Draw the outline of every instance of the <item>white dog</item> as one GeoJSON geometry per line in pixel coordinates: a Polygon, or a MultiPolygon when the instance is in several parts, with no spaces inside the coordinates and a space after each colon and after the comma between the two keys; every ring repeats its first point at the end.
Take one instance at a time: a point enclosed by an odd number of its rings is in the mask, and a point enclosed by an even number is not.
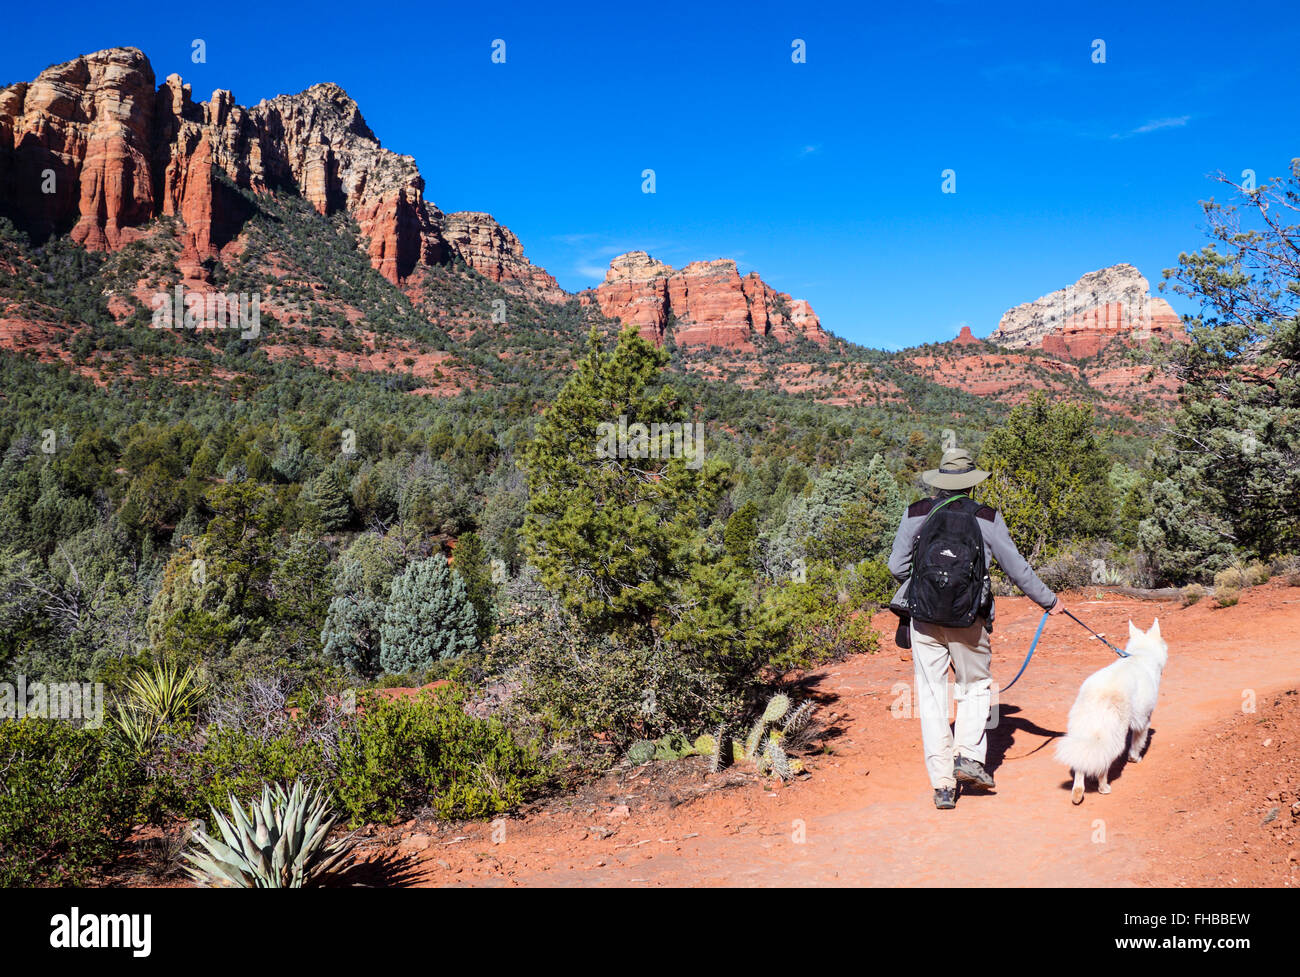
{"type": "Polygon", "coordinates": [[[1099,793],[1109,794],[1108,774],[1110,767],[1123,751],[1126,731],[1132,731],[1128,760],[1139,762],[1148,737],[1150,718],[1157,701],[1160,680],[1168,652],[1156,619],[1149,631],[1144,633],[1130,622],[1127,655],[1096,672],[1085,680],[1069,713],[1067,734],[1056,747],[1055,757],[1075,771],[1071,799],[1074,804],[1082,803],[1086,776],[1097,778],[1099,793]]]}

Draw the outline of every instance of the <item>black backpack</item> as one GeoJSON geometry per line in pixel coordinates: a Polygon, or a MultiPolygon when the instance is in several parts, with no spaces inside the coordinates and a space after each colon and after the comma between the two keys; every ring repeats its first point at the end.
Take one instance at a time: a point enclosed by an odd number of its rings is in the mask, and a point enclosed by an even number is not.
{"type": "Polygon", "coordinates": [[[907,596],[912,618],[918,621],[956,628],[969,627],[984,611],[984,604],[990,592],[982,533],[974,509],[952,504],[960,500],[970,501],[966,495],[954,495],[934,506],[919,531],[913,549],[911,576],[907,596]]]}

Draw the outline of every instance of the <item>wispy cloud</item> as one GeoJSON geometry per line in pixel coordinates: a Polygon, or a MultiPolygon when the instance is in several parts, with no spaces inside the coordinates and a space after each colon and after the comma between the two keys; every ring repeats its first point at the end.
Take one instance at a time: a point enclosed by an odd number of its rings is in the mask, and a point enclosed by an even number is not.
{"type": "Polygon", "coordinates": [[[803,147],[799,154],[802,158],[803,157],[820,153],[822,147],[821,144],[810,144],[803,147]]]}
{"type": "Polygon", "coordinates": [[[1170,128],[1181,128],[1186,126],[1192,118],[1189,114],[1180,116],[1163,118],[1151,120],[1125,133],[1114,133],[1110,138],[1115,139],[1127,138],[1170,128]]]}

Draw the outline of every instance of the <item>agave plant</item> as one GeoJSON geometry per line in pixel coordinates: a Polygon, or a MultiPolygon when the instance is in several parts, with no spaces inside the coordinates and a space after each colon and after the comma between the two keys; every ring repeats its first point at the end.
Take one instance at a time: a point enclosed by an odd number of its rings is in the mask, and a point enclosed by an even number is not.
{"type": "Polygon", "coordinates": [[[203,886],[250,888],[300,888],[318,883],[323,876],[338,868],[349,856],[352,846],[352,836],[330,843],[326,839],[336,820],[324,793],[307,788],[299,779],[287,795],[282,785],[264,786],[260,803],[254,800],[246,812],[231,795],[229,819],[212,807],[212,816],[225,842],[217,840],[201,830],[195,830],[193,838],[200,846],[185,852],[186,871],[203,886]]]}

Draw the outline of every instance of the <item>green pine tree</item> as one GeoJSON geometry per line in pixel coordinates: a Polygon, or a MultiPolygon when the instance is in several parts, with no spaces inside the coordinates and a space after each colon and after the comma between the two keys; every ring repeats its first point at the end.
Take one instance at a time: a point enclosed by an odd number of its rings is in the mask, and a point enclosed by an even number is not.
{"type": "Polygon", "coordinates": [[[609,425],[686,423],[690,420],[676,392],[659,378],[669,355],[641,339],[634,328],[624,330],[612,352],[603,352],[597,331],[592,330],[588,352],[544,416],[523,457],[530,489],[524,526],[527,555],[545,585],[571,611],[597,631],[644,627],[679,608],[682,587],[699,585],[700,559],[710,562],[718,557],[699,553],[697,544],[725,487],[725,467],[711,459],[695,470],[686,458],[602,457],[609,425]]]}
{"type": "Polygon", "coordinates": [[[343,474],[337,469],[333,467],[326,469],[309,481],[304,488],[303,503],[309,519],[326,532],[336,531],[347,525],[351,516],[350,500],[343,474]]]}
{"type": "Polygon", "coordinates": [[[1221,175],[1218,179],[1235,193],[1236,203],[1203,203],[1212,242],[1196,253],[1179,255],[1179,267],[1165,272],[1174,289],[1200,302],[1200,315],[1189,323],[1189,342],[1178,350],[1172,369],[1183,382],[1179,411],[1154,464],[1153,504],[1137,535],[1163,577],[1174,581],[1208,577],[1237,558],[1264,557],[1300,550],[1300,259],[1296,258],[1300,231],[1300,159],[1294,159],[1288,175],[1248,189],[1221,175]]]}
{"type": "Polygon", "coordinates": [[[975,492],[983,502],[1001,511],[1015,543],[1030,560],[1072,539],[1084,539],[1110,535],[1113,528],[1115,507],[1110,479],[1111,461],[1094,425],[1093,407],[1083,404],[1049,402],[1040,390],[1027,401],[1013,408],[1004,425],[991,432],[981,448],[980,465],[992,474],[975,492]]]}
{"type": "Polygon", "coordinates": [[[477,533],[464,533],[458,540],[454,552],[453,573],[461,578],[464,584],[467,598],[475,610],[478,637],[481,642],[490,634],[495,616],[494,609],[495,586],[492,579],[492,571],[485,546],[477,533]]]}

